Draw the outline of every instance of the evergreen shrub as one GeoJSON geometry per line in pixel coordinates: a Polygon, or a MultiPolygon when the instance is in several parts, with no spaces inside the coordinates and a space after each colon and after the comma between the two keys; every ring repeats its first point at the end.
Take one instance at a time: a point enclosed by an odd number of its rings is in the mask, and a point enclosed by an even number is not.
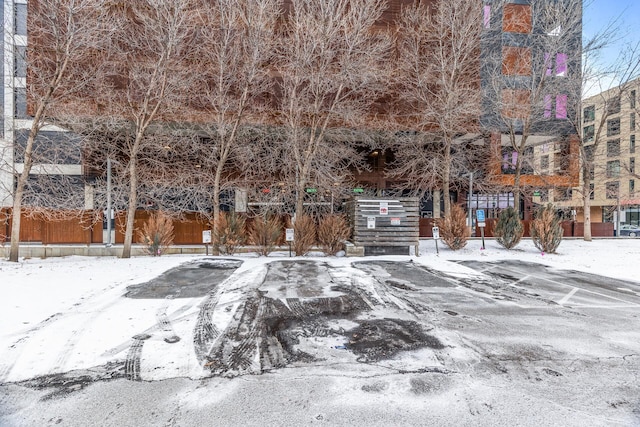
{"type": "Polygon", "coordinates": [[[518,245],[524,233],[524,229],[522,221],[520,220],[518,212],[512,207],[508,207],[508,208],[500,212],[498,220],[493,234],[496,240],[499,244],[507,249],[511,249],[518,245]]]}

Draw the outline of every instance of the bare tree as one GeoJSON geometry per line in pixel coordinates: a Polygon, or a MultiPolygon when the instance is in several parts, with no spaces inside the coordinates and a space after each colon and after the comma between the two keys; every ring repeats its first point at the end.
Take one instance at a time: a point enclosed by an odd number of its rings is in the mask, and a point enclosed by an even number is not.
{"type": "MultiPolygon", "coordinates": [[[[519,211],[519,200],[523,188],[522,175],[529,159],[528,152],[534,144],[548,143],[569,138],[572,128],[568,118],[575,112],[570,110],[580,99],[580,92],[575,83],[580,81],[582,0],[563,0],[551,2],[533,2],[529,5],[506,3],[495,4],[494,10],[502,10],[500,22],[487,21],[484,26],[497,25],[486,31],[483,41],[486,59],[482,73],[486,76],[483,96],[494,108],[483,114],[483,127],[502,134],[512,152],[512,156],[507,156],[506,165],[514,174],[513,192],[515,203],[515,209],[519,211]],[[526,40],[525,44],[512,42],[502,35],[512,33],[526,40]]],[[[502,157],[503,152],[493,154],[502,157]]]]}
{"type": "MultiPolygon", "coordinates": [[[[213,219],[217,221],[220,211],[220,195],[225,186],[231,185],[231,176],[238,176],[239,154],[243,153],[239,146],[247,142],[241,128],[251,112],[255,113],[259,111],[261,97],[269,90],[273,82],[269,67],[274,55],[276,40],[276,25],[281,16],[281,0],[221,0],[214,2],[202,0],[201,7],[203,30],[199,32],[197,43],[198,49],[198,61],[197,68],[200,74],[200,83],[195,85],[192,99],[202,109],[210,125],[199,127],[199,132],[206,136],[211,152],[202,158],[206,162],[204,167],[212,176],[213,219]]],[[[254,113],[251,117],[254,121],[258,119],[254,113]]]]}
{"type": "Polygon", "coordinates": [[[171,120],[172,114],[178,114],[185,103],[183,97],[189,84],[189,63],[195,25],[194,13],[198,10],[192,0],[141,0],[134,2],[111,3],[110,13],[118,19],[118,31],[105,60],[112,64],[111,76],[99,90],[97,101],[108,115],[114,118],[110,123],[126,132],[119,142],[122,150],[119,158],[126,163],[128,184],[127,217],[122,258],[130,258],[134,227],[135,212],[138,206],[138,193],[141,182],[138,175],[138,163],[144,145],[158,139],[149,136],[149,129],[156,123],[155,134],[169,133],[162,130],[163,124],[171,120]]]}
{"type": "MultiPolygon", "coordinates": [[[[18,150],[23,164],[22,171],[16,171],[17,179],[13,197],[10,260],[17,261],[19,256],[21,214],[26,190],[30,184],[30,175],[40,154],[36,142],[41,130],[46,126],[52,112],[75,96],[83,92],[93,77],[93,70],[90,59],[95,50],[100,48],[103,41],[108,39],[109,19],[103,13],[103,2],[98,0],[41,0],[30,3],[27,26],[29,30],[30,46],[27,56],[27,95],[32,113],[32,123],[23,146],[18,150]]],[[[43,181],[53,175],[61,176],[60,169],[49,165],[49,170],[40,170],[39,179],[31,180],[35,190],[32,194],[47,188],[43,181]]],[[[43,158],[48,158],[48,163],[55,164],[57,156],[49,151],[43,158]]]]}
{"type": "Polygon", "coordinates": [[[286,149],[279,165],[279,174],[295,191],[295,214],[302,214],[306,188],[313,187],[332,188],[333,184],[341,182],[348,167],[362,157],[354,150],[358,140],[347,127],[355,128],[371,118],[371,107],[384,88],[382,70],[389,54],[390,40],[387,32],[373,29],[387,5],[384,0],[293,0],[291,9],[284,21],[278,59],[274,63],[279,82],[276,120],[286,131],[286,149]]]}
{"type": "MultiPolygon", "coordinates": [[[[405,9],[398,24],[399,31],[398,56],[396,79],[400,99],[407,104],[405,120],[414,125],[421,134],[417,137],[404,138],[400,145],[397,174],[409,178],[414,188],[433,188],[436,184],[441,186],[444,196],[445,215],[449,215],[451,208],[450,192],[453,163],[452,158],[452,148],[462,143],[455,140],[463,135],[478,131],[478,119],[480,111],[480,83],[478,72],[480,65],[480,48],[481,20],[471,18],[478,15],[480,10],[477,2],[465,0],[450,0],[433,4],[424,3],[405,9]]],[[[464,166],[459,161],[456,166],[464,166]]]]}
{"type": "MultiPolygon", "coordinates": [[[[591,224],[591,199],[593,192],[591,186],[594,179],[599,174],[598,167],[604,169],[604,165],[599,165],[597,159],[597,153],[612,131],[608,126],[609,119],[620,111],[621,105],[629,95],[630,87],[640,71],[640,43],[629,47],[621,52],[617,60],[604,69],[596,62],[601,49],[609,44],[611,40],[609,27],[583,43],[585,47],[583,58],[583,77],[581,81],[581,90],[584,95],[588,91],[598,90],[598,94],[590,98],[594,103],[585,111],[580,103],[575,109],[576,113],[571,119],[580,140],[579,160],[581,165],[581,184],[578,190],[581,196],[584,218],[584,241],[592,241],[591,224]]],[[[611,173],[603,170],[599,173],[611,173]]]]}

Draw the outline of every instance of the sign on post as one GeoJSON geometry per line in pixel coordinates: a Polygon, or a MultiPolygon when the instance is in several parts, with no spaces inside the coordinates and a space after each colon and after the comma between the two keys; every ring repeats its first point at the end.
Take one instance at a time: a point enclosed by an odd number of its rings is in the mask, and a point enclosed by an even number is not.
{"type": "Polygon", "coordinates": [[[295,241],[294,240],[294,229],[292,228],[288,228],[286,229],[285,230],[285,239],[289,246],[289,255],[291,258],[292,254],[291,247],[291,242],[295,241]]]}
{"type": "Polygon", "coordinates": [[[210,230],[203,230],[202,233],[202,240],[205,245],[206,255],[207,257],[208,255],[208,246],[212,241],[212,231],[210,230]]]}
{"type": "Polygon", "coordinates": [[[481,209],[477,209],[479,210],[476,210],[476,216],[477,222],[479,227],[484,227],[486,226],[485,219],[485,211],[481,209]]]}
{"type": "Polygon", "coordinates": [[[285,231],[285,237],[287,242],[291,242],[294,241],[294,229],[292,228],[287,228],[285,231]]]}
{"type": "Polygon", "coordinates": [[[482,242],[482,248],[484,251],[485,247],[484,234],[484,229],[486,225],[485,218],[485,214],[484,210],[478,209],[476,212],[477,223],[480,228],[481,232],[482,242]]]}
{"type": "Polygon", "coordinates": [[[438,240],[439,238],[440,240],[439,227],[435,226],[433,227],[432,228],[432,234],[435,242],[437,254],[439,255],[438,240]]]}

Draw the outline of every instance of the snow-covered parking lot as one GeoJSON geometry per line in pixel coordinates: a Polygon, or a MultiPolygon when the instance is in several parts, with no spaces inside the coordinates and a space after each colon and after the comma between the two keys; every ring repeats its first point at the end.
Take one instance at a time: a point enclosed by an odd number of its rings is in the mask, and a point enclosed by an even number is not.
{"type": "Polygon", "coordinates": [[[231,257],[179,256],[128,259],[75,257],[0,263],[0,426],[67,425],[369,425],[640,425],[640,275],[635,264],[640,260],[640,240],[615,239],[590,241],[564,240],[555,254],[540,254],[528,240],[509,252],[490,240],[485,251],[476,239],[458,253],[441,247],[437,256],[433,240],[421,241],[420,256],[349,258],[287,258],[285,253],[261,259],[250,255],[231,257]]]}

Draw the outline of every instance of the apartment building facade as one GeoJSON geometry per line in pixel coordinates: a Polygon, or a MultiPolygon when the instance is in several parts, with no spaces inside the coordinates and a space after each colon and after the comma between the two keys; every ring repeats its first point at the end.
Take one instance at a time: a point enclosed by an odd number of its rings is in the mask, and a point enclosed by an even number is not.
{"type": "MultiPolygon", "coordinates": [[[[572,94],[563,89],[569,79],[579,78],[580,63],[579,46],[575,44],[581,32],[581,10],[576,10],[578,24],[569,28],[549,22],[550,10],[556,7],[580,4],[572,0],[478,0],[478,16],[484,28],[480,46],[480,79],[482,98],[481,135],[470,136],[492,146],[495,155],[485,160],[486,176],[493,177],[493,184],[501,187],[494,195],[478,192],[466,200],[471,209],[487,209],[488,218],[497,214],[500,209],[517,203],[508,189],[513,183],[514,152],[510,147],[508,132],[512,132],[516,139],[529,131],[526,158],[533,151],[553,147],[557,161],[542,180],[535,167],[524,165],[522,183],[525,188],[543,188],[561,185],[569,187],[578,179],[575,163],[569,161],[576,148],[566,121],[567,115],[571,114],[572,94]],[[553,40],[570,40],[559,50],[553,48],[553,40]],[[546,92],[544,96],[536,97],[532,95],[544,83],[546,92]],[[529,115],[530,123],[524,117],[529,115]]],[[[22,171],[21,149],[31,126],[27,100],[27,69],[26,52],[28,43],[27,0],[3,0],[0,5],[4,21],[3,65],[1,69],[4,79],[2,126],[0,181],[0,208],[10,208],[16,175],[22,171]]],[[[75,202],[75,209],[95,210],[93,183],[84,180],[82,163],[81,140],[64,129],[53,126],[42,128],[38,141],[44,146],[66,146],[55,159],[41,159],[32,171],[32,175],[59,175],[74,179],[81,202],[75,202]]],[[[404,6],[412,4],[413,0],[391,0],[384,20],[391,22],[404,6]]],[[[441,196],[434,188],[430,208],[432,216],[439,216],[441,196]]],[[[531,207],[531,196],[527,198],[525,206],[531,207]]],[[[381,177],[385,170],[377,170],[381,177]]],[[[527,217],[531,210],[525,210],[527,217]]]]}
{"type": "MultiPolygon", "coordinates": [[[[597,222],[613,223],[615,229],[633,226],[640,227],[640,176],[636,163],[638,156],[636,141],[640,128],[637,119],[640,110],[638,106],[640,91],[640,78],[590,97],[583,100],[582,117],[582,137],[585,150],[594,157],[590,167],[590,200],[592,221],[597,222]],[[596,136],[600,127],[600,135],[596,136]]],[[[578,222],[583,216],[581,188],[574,188],[567,191],[554,190],[549,195],[552,201],[566,210],[575,211],[578,222]]]]}

